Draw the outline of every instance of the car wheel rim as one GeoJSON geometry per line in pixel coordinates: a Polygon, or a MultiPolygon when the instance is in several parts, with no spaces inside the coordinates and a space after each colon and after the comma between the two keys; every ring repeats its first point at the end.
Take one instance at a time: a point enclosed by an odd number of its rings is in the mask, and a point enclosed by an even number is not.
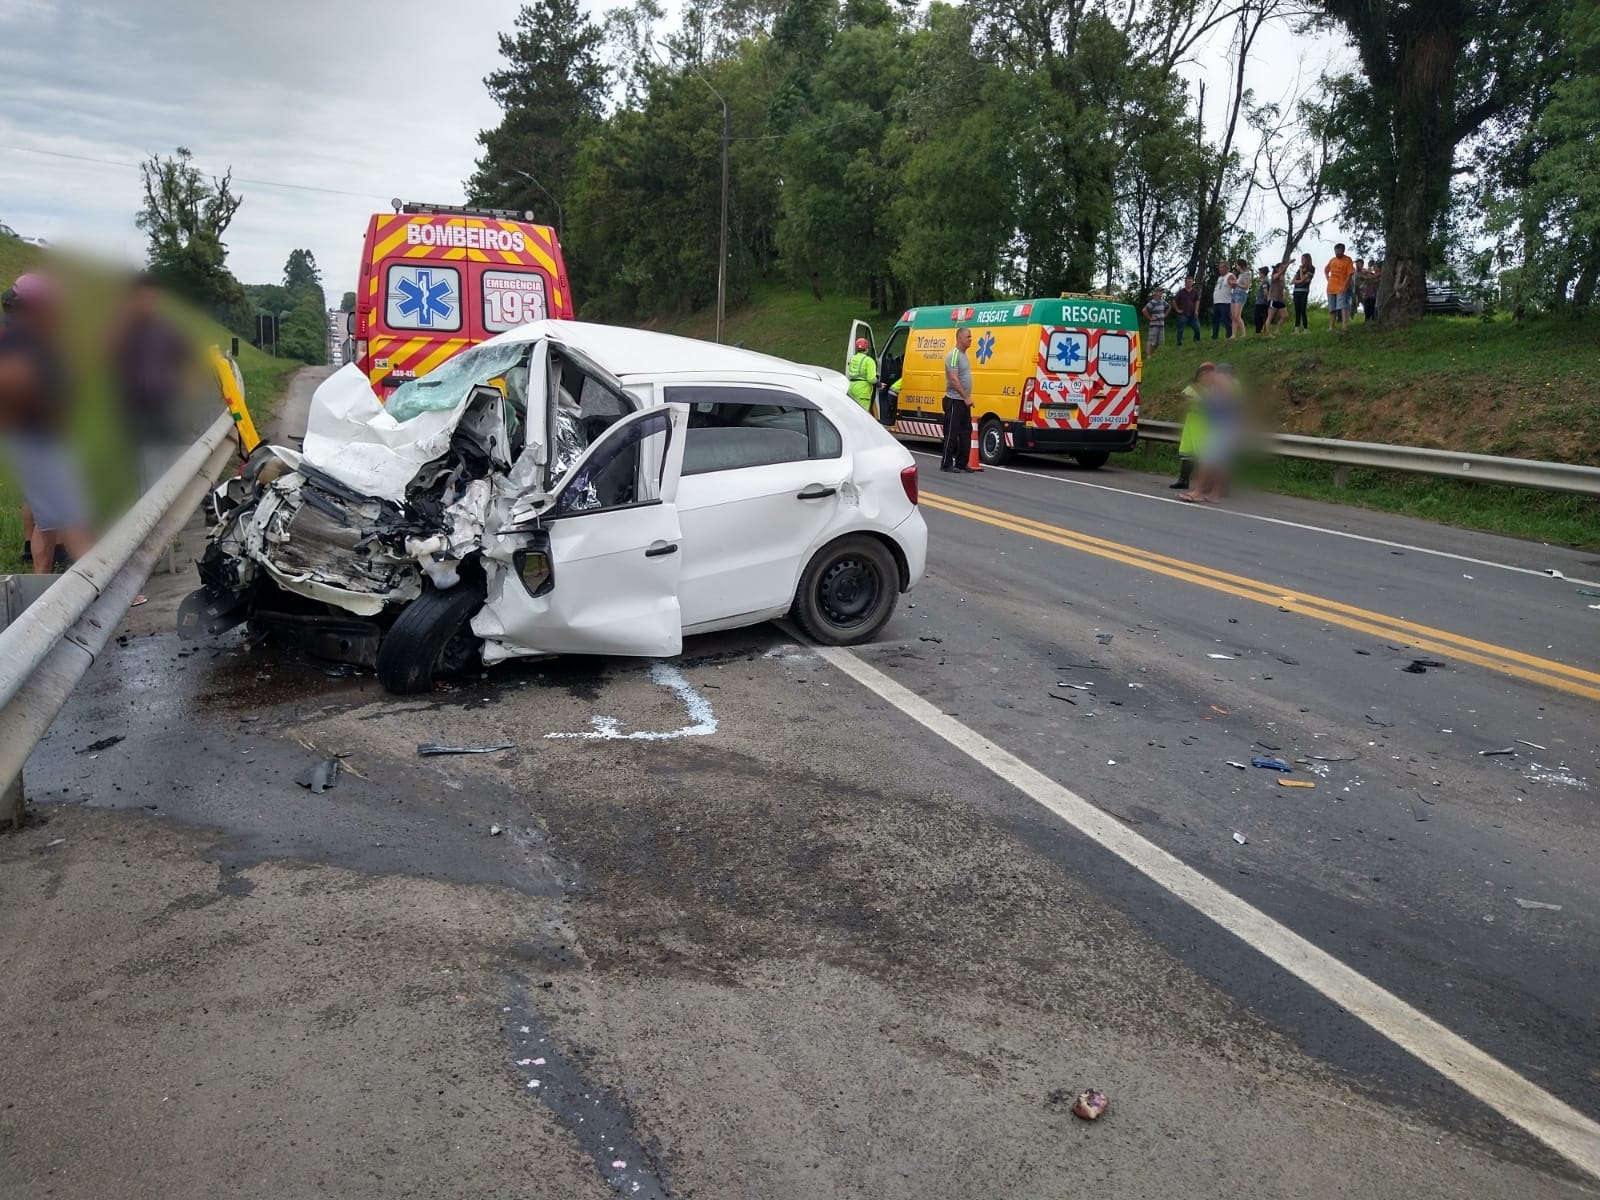
{"type": "Polygon", "coordinates": [[[1002,447],[1003,441],[1001,432],[997,427],[991,426],[983,430],[981,443],[984,456],[991,459],[998,457],[1002,447]]]}
{"type": "Polygon", "coordinates": [[[880,583],[876,569],[870,564],[856,558],[843,558],[832,564],[822,577],[818,586],[819,607],[831,625],[842,628],[860,625],[866,621],[875,607],[880,593],[880,583]]]}

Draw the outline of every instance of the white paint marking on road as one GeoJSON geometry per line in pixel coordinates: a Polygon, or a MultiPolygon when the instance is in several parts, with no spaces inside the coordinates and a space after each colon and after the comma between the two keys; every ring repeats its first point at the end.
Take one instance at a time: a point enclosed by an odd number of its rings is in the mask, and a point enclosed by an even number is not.
{"type": "MultiPolygon", "coordinates": [[[[984,471],[996,471],[1061,484],[1077,486],[1174,505],[1188,512],[1208,511],[1231,517],[1264,522],[1299,530],[1365,542],[1387,548],[1434,556],[1478,566],[1494,568],[1562,582],[1600,588],[1600,581],[1585,580],[1544,569],[1528,568],[1380,538],[1214,505],[1194,505],[1171,498],[1087,481],[1009,467],[986,465],[984,471]]],[[[933,458],[937,455],[913,449],[911,453],[933,458]]]]}
{"type": "Polygon", "coordinates": [[[1095,806],[920,697],[846,649],[818,646],[815,652],[826,661],[1058,817],[1401,1048],[1499,1112],[1566,1159],[1600,1178],[1600,1124],[1516,1073],[1512,1069],[1243,900],[1095,806]]]}
{"type": "Polygon", "coordinates": [[[684,704],[691,724],[669,731],[637,731],[625,733],[620,730],[620,720],[616,717],[597,715],[590,717],[591,730],[578,732],[552,732],[545,735],[549,739],[620,740],[671,740],[685,737],[708,736],[716,732],[719,723],[708,700],[696,690],[677,667],[669,663],[659,662],[650,666],[649,675],[653,682],[674,692],[684,704]]]}

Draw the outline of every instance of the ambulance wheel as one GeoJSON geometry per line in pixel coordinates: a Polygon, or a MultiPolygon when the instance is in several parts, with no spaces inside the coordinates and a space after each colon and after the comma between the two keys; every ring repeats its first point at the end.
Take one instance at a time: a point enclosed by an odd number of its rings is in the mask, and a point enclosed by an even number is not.
{"type": "Polygon", "coordinates": [[[1108,451],[1075,451],[1072,456],[1078,465],[1087,470],[1096,470],[1102,467],[1108,462],[1110,455],[1108,451]]]}
{"type": "Polygon", "coordinates": [[[1013,457],[1013,449],[1006,443],[1004,427],[998,418],[989,417],[984,419],[979,428],[979,453],[981,462],[986,465],[1001,466],[1010,462],[1013,457]]]}
{"type": "Polygon", "coordinates": [[[470,618],[484,604],[483,588],[465,580],[442,592],[430,586],[404,608],[381,642],[376,661],[376,672],[383,687],[393,694],[414,694],[431,692],[436,676],[464,671],[480,658],[482,643],[470,632],[470,618]]]}
{"type": "Polygon", "coordinates": [[[811,639],[826,645],[852,645],[868,641],[880,631],[893,612],[899,588],[900,574],[891,550],[873,537],[849,535],[823,548],[811,559],[800,580],[790,615],[811,639]]]}

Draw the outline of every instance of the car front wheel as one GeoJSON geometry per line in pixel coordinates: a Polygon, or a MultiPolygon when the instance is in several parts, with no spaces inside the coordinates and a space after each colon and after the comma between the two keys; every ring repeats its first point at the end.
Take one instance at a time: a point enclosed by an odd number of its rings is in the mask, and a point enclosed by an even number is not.
{"type": "Polygon", "coordinates": [[[815,555],[802,575],[790,615],[810,638],[827,645],[854,645],[870,640],[882,629],[894,610],[900,574],[889,550],[874,538],[852,535],[830,544],[815,555]]]}
{"type": "Polygon", "coordinates": [[[404,609],[384,637],[376,659],[377,676],[385,689],[398,695],[430,692],[437,676],[463,671],[475,661],[481,645],[468,626],[472,615],[483,605],[484,597],[481,589],[465,581],[443,592],[429,587],[404,609]]]}

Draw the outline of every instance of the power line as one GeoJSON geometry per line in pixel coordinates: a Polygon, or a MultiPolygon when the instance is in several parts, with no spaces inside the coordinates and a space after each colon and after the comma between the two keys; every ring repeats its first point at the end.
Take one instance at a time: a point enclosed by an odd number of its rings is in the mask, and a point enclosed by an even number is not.
{"type": "MultiPolygon", "coordinates": [[[[232,181],[237,183],[368,199],[388,199],[376,193],[365,193],[347,190],[246,177],[234,176],[232,181]]],[[[5,150],[135,170],[140,169],[141,164],[106,158],[6,144],[0,144],[0,150],[5,150]]]]}

